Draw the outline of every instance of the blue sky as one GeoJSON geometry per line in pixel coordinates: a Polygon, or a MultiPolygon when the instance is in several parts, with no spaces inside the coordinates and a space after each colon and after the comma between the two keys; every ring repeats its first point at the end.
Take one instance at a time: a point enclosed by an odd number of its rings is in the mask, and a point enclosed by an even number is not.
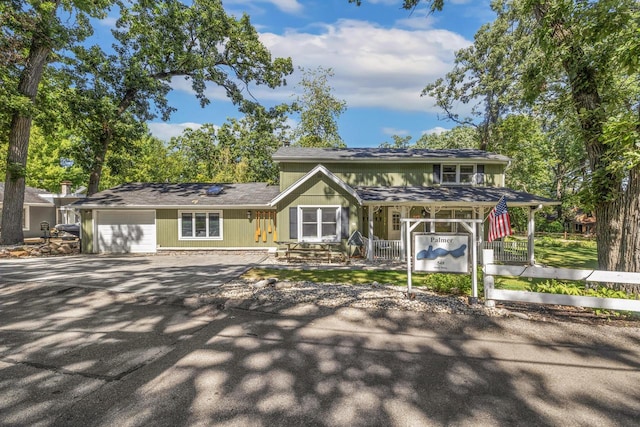
{"type": "MultiPolygon", "coordinates": [[[[422,89],[451,69],[455,51],[471,44],[474,35],[481,25],[494,19],[488,1],[448,0],[443,11],[429,16],[423,5],[411,12],[401,9],[402,0],[364,0],[360,8],[343,0],[222,0],[227,12],[239,16],[245,11],[259,32],[262,41],[271,51],[274,56],[291,57],[296,71],[288,80],[288,85],[276,90],[254,89],[253,94],[264,105],[294,101],[300,73],[296,68],[315,69],[319,66],[333,69],[335,76],[329,80],[334,96],[347,102],[347,110],[339,119],[340,134],[348,147],[375,147],[385,141],[391,141],[391,135],[411,136],[414,142],[424,133],[451,128],[453,123],[439,119],[443,114],[435,107],[432,99],[420,96],[422,89]]],[[[177,110],[168,122],[155,121],[149,124],[152,133],[164,140],[179,135],[185,127],[197,127],[204,123],[221,124],[229,117],[238,117],[237,110],[214,89],[210,88],[211,104],[203,109],[194,97],[188,82],[174,78],[170,102],[177,110]]],[[[114,20],[108,19],[103,22],[107,27],[114,20]]]]}

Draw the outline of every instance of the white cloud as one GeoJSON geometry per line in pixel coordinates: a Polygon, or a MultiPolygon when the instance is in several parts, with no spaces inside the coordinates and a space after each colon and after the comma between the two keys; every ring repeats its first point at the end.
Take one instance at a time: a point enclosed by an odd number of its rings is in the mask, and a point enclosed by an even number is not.
{"type": "MultiPolygon", "coordinates": [[[[437,111],[430,98],[421,98],[420,94],[425,85],[444,75],[452,67],[455,51],[470,45],[470,41],[455,33],[445,30],[416,30],[393,28],[384,28],[368,22],[349,20],[341,20],[331,25],[323,25],[319,34],[291,30],[282,35],[267,33],[261,35],[261,39],[274,56],[290,56],[296,66],[314,69],[319,66],[333,69],[335,75],[330,81],[335,96],[346,100],[349,107],[382,107],[412,111],[437,111]]],[[[260,90],[259,98],[266,94],[260,90]]]]}
{"type": "Polygon", "coordinates": [[[152,122],[148,123],[148,125],[151,134],[161,140],[165,141],[169,141],[173,137],[179,136],[188,128],[195,130],[200,128],[203,124],[190,122],[180,123],[152,122]]]}
{"type": "Polygon", "coordinates": [[[118,17],[116,16],[108,16],[104,18],[99,20],[100,25],[110,28],[115,28],[118,17]]]}
{"type": "Polygon", "coordinates": [[[399,129],[388,127],[384,127],[383,129],[382,127],[382,132],[386,135],[392,136],[395,135],[402,136],[406,136],[410,134],[410,131],[403,129],[399,129]]]}
{"type": "Polygon", "coordinates": [[[255,3],[268,3],[273,5],[283,12],[291,14],[297,14],[302,11],[303,7],[297,0],[225,0],[225,6],[230,5],[240,5],[247,8],[251,8],[255,7],[255,3]]]}
{"type": "MultiPolygon", "coordinates": [[[[319,66],[333,69],[335,76],[328,81],[333,89],[333,95],[347,102],[347,107],[362,107],[385,108],[405,111],[440,112],[432,98],[419,96],[426,85],[445,75],[452,68],[455,51],[468,46],[472,43],[458,34],[447,30],[435,29],[385,28],[369,22],[350,20],[341,20],[331,24],[317,24],[314,29],[321,28],[313,33],[299,30],[288,30],[284,34],[262,33],[260,37],[274,57],[291,57],[295,66],[314,70],[319,66]]],[[[251,87],[251,93],[261,102],[292,102],[296,83],[302,75],[297,71],[287,78],[288,85],[274,90],[263,87],[251,87]]],[[[191,83],[182,78],[173,78],[172,87],[176,90],[192,93],[191,83]]],[[[226,100],[226,95],[221,89],[210,85],[206,94],[213,100],[226,100]]]]}
{"type": "Polygon", "coordinates": [[[423,131],[422,134],[437,134],[437,135],[441,134],[450,130],[439,126],[423,131]]]}

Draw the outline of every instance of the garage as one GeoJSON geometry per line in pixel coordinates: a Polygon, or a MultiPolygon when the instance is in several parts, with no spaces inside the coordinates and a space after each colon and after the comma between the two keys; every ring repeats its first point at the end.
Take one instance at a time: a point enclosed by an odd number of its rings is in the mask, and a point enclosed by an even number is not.
{"type": "Polygon", "coordinates": [[[97,233],[96,233],[98,253],[149,253],[156,252],[156,231],[155,210],[142,210],[138,211],[132,210],[121,211],[115,210],[102,210],[97,211],[96,222],[97,233]]]}

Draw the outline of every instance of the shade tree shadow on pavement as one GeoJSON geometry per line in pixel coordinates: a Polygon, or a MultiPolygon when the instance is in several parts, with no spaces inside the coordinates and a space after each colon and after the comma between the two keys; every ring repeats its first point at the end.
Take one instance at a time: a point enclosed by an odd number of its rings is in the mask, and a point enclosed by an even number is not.
{"type": "Polygon", "coordinates": [[[375,425],[635,425],[640,415],[640,391],[635,386],[640,378],[640,354],[637,328],[588,327],[570,324],[542,324],[516,319],[346,308],[324,309],[307,303],[293,306],[245,301],[211,301],[211,305],[189,307],[174,300],[64,286],[31,283],[0,285],[0,424],[81,426],[100,425],[282,425],[370,426],[375,425]]]}

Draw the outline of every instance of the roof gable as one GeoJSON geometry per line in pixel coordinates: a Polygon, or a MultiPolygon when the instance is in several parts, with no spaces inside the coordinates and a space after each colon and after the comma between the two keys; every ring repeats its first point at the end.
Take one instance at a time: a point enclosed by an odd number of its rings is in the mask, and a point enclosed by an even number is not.
{"type": "Polygon", "coordinates": [[[284,191],[278,195],[270,202],[271,206],[274,206],[314,176],[319,173],[324,175],[339,186],[358,201],[361,205],[362,200],[356,191],[342,180],[322,165],[318,165],[295,182],[284,191]]]}

